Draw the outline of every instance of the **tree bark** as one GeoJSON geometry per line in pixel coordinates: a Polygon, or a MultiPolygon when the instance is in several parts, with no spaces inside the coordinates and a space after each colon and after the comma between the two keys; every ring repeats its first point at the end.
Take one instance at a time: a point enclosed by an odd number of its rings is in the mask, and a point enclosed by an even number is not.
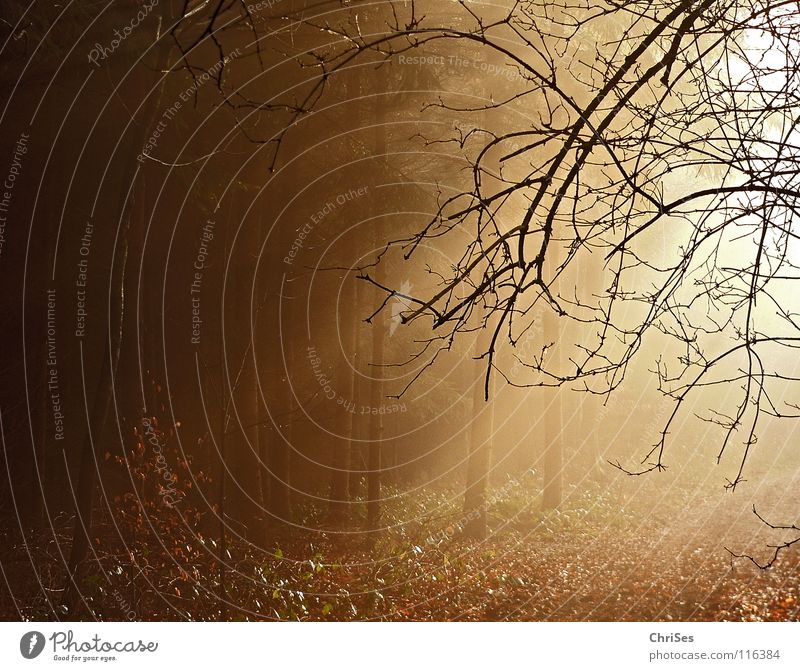
{"type": "Polygon", "coordinates": [[[464,515],[464,536],[478,540],[486,538],[488,532],[486,495],[488,487],[494,417],[494,376],[490,377],[488,405],[485,396],[485,384],[486,366],[485,359],[477,358],[488,350],[490,333],[486,331],[482,331],[475,343],[475,360],[473,371],[474,383],[472,401],[472,416],[463,511],[464,515]]]}
{"type": "MultiPolygon", "coordinates": [[[[562,433],[563,421],[563,403],[560,389],[545,389],[543,396],[545,411],[541,420],[544,426],[543,483],[542,508],[546,511],[558,508],[562,502],[563,490],[562,486],[563,452],[562,433]]],[[[544,343],[556,343],[550,357],[561,357],[561,348],[558,343],[559,333],[559,321],[549,308],[545,308],[543,319],[544,343]]],[[[550,264],[544,266],[549,269],[550,264]]]]}
{"type": "MultiPolygon", "coordinates": [[[[353,399],[345,399],[346,402],[333,409],[335,413],[344,413],[334,422],[334,426],[340,427],[341,436],[332,436],[333,454],[331,461],[331,479],[328,509],[330,519],[333,524],[341,524],[347,515],[347,509],[350,498],[349,486],[350,482],[350,434],[353,424],[353,413],[355,408],[351,407],[353,399]]],[[[355,317],[352,298],[346,295],[353,289],[349,285],[347,274],[341,278],[343,298],[341,300],[342,310],[339,322],[339,333],[348,333],[352,331],[349,327],[355,317]]],[[[349,343],[345,343],[343,347],[348,358],[352,351],[349,343]]],[[[349,365],[345,362],[343,366],[349,365]]]]}
{"type": "Polygon", "coordinates": [[[370,401],[370,414],[367,483],[367,529],[376,530],[380,522],[381,510],[381,476],[382,467],[381,458],[383,435],[383,414],[380,410],[385,410],[383,387],[382,381],[384,357],[385,329],[385,317],[382,310],[372,321],[372,362],[374,366],[372,373],[370,401]]]}
{"type": "MultiPolygon", "coordinates": [[[[256,390],[257,380],[253,348],[257,348],[252,325],[251,283],[255,270],[251,251],[258,248],[258,227],[255,222],[244,220],[235,238],[229,234],[234,243],[224,257],[229,279],[227,283],[229,294],[223,297],[223,306],[229,306],[229,310],[222,316],[224,321],[222,342],[226,344],[223,386],[227,389],[229,410],[228,431],[229,435],[227,460],[231,480],[227,487],[227,506],[229,519],[236,524],[234,533],[242,533],[251,543],[263,539],[261,513],[259,508],[258,447],[258,421],[260,414],[256,390]]],[[[226,220],[215,225],[234,226],[242,220],[242,216],[231,199],[227,212],[226,220]]]]}
{"type": "Polygon", "coordinates": [[[283,390],[281,408],[282,418],[278,423],[280,431],[271,431],[273,440],[268,449],[268,509],[272,522],[280,523],[291,523],[292,519],[291,492],[290,484],[291,470],[291,458],[292,430],[294,403],[288,371],[291,367],[293,349],[291,343],[291,337],[284,345],[286,353],[286,368],[281,375],[283,382],[283,390]]]}
{"type": "Polygon", "coordinates": [[[360,341],[362,325],[361,314],[363,295],[363,282],[356,280],[354,290],[354,313],[351,318],[350,331],[352,359],[351,399],[355,406],[351,424],[349,493],[352,501],[358,499],[363,493],[363,478],[367,465],[365,460],[362,440],[364,436],[364,417],[360,411],[364,404],[364,373],[361,369],[363,362],[360,341]]]}
{"type": "Polygon", "coordinates": [[[130,218],[127,208],[135,177],[135,172],[121,206],[121,224],[118,261],[116,252],[112,261],[108,311],[109,320],[101,366],[95,389],[89,423],[81,451],[75,501],[75,517],[70,554],[68,562],[69,580],[64,592],[62,604],[66,607],[68,613],[72,612],[74,605],[74,595],[73,588],[77,590],[76,577],[77,569],[87,555],[92,519],[95,486],[100,466],[96,445],[103,439],[113,393],[113,383],[117,373],[122,343],[122,327],[124,320],[124,282],[127,259],[130,218]]]}

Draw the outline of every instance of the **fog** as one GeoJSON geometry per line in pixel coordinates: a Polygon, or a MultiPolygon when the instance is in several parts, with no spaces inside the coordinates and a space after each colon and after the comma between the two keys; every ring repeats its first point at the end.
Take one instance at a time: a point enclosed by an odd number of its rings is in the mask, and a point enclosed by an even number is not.
{"type": "Polygon", "coordinates": [[[1,10],[7,99],[2,116],[0,265],[4,322],[0,408],[6,473],[0,495],[5,545],[0,606],[4,619],[791,619],[796,616],[797,514],[797,266],[797,17],[794,9],[760,1],[748,16],[714,3],[599,3],[282,2],[256,4],[165,3],[137,8],[83,2],[61,8],[10,2],[1,10]]]}

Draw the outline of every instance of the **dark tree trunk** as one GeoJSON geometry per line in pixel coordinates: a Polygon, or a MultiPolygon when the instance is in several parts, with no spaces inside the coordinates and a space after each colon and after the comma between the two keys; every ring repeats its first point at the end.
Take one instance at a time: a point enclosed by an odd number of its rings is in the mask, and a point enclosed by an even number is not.
{"type": "MultiPolygon", "coordinates": [[[[331,477],[329,495],[329,516],[332,524],[340,524],[346,519],[350,497],[349,496],[351,432],[353,423],[351,411],[352,399],[345,399],[345,402],[333,409],[337,416],[333,424],[342,435],[330,437],[333,451],[331,463],[331,477]]],[[[339,279],[343,283],[342,290],[344,295],[339,302],[342,310],[338,320],[340,333],[351,333],[350,325],[355,317],[355,313],[353,303],[347,295],[350,290],[350,278],[346,276],[339,279]]],[[[341,385],[340,387],[345,394],[349,385],[341,385]]],[[[339,370],[344,370],[348,363],[343,363],[339,366],[339,370]]],[[[345,349],[349,348],[346,343],[345,349]]]]}
{"type": "MultiPolygon", "coordinates": [[[[226,564],[228,560],[226,555],[227,547],[227,527],[226,484],[227,476],[226,453],[226,437],[228,421],[227,404],[227,395],[222,384],[220,383],[219,411],[217,444],[219,459],[219,463],[217,483],[218,535],[218,552],[217,557],[220,607],[220,619],[225,622],[228,618],[227,603],[226,564]]],[[[219,371],[224,370],[224,348],[220,337],[219,354],[219,371]]]]}
{"type": "Polygon", "coordinates": [[[111,288],[107,313],[108,319],[103,356],[94,394],[89,423],[81,451],[77,483],[73,490],[75,494],[75,517],[70,554],[68,562],[69,580],[63,596],[63,604],[70,614],[75,606],[73,589],[78,589],[76,582],[77,569],[87,555],[91,528],[95,487],[101,463],[98,444],[103,441],[113,393],[113,382],[116,376],[120,357],[124,316],[124,284],[127,259],[130,218],[127,213],[129,197],[135,181],[133,176],[130,181],[122,183],[129,186],[122,203],[121,228],[118,247],[119,253],[115,250],[110,271],[110,282],[111,288]]]}
{"type": "MultiPolygon", "coordinates": [[[[261,490],[262,504],[266,512],[266,541],[269,546],[282,525],[292,523],[292,507],[290,482],[292,441],[295,404],[290,377],[294,358],[293,322],[295,315],[292,282],[287,266],[270,255],[270,246],[262,246],[258,274],[260,314],[257,320],[258,333],[263,335],[260,341],[255,343],[258,366],[257,374],[260,378],[259,403],[259,445],[261,490]],[[281,347],[275,347],[274,343],[281,343],[281,347]]],[[[291,245],[294,233],[290,226],[284,225],[278,232],[278,248],[285,249],[291,245]]],[[[264,220],[272,221],[273,213],[268,216],[263,213],[259,228],[261,245],[269,245],[269,229],[264,220]]]]}
{"type": "MultiPolygon", "coordinates": [[[[268,510],[274,522],[283,523],[291,523],[292,519],[291,492],[290,484],[291,470],[291,459],[294,411],[295,407],[288,371],[291,370],[293,349],[290,336],[284,346],[286,355],[285,370],[280,374],[283,386],[282,403],[280,409],[281,417],[278,423],[280,431],[272,431],[273,442],[268,449],[268,480],[269,484],[268,503],[268,510]]],[[[284,367],[284,362],[280,361],[280,366],[284,367]]]]}
{"type": "MultiPolygon", "coordinates": [[[[114,159],[122,163],[119,175],[109,178],[107,183],[120,185],[120,201],[112,211],[118,217],[108,217],[109,221],[117,220],[119,224],[112,253],[108,281],[108,304],[101,314],[107,318],[107,327],[103,333],[104,349],[96,382],[88,424],[81,447],[74,501],[75,516],[70,553],[67,564],[68,578],[62,598],[67,614],[72,614],[75,604],[77,570],[87,555],[89,547],[96,482],[100,472],[100,444],[105,439],[110,408],[121,357],[126,316],[124,303],[127,265],[131,238],[132,207],[139,184],[139,163],[133,159],[141,150],[161,111],[159,106],[164,85],[162,81],[157,95],[149,105],[144,122],[140,124],[131,124],[127,129],[128,140],[117,149],[114,159]]],[[[156,71],[161,71],[169,57],[170,44],[165,41],[155,49],[156,71]]],[[[62,452],[65,473],[69,472],[66,452],[62,452]]],[[[106,110],[106,114],[113,115],[112,110],[106,110]]]]}
{"type": "MultiPolygon", "coordinates": [[[[258,425],[260,413],[254,353],[254,334],[251,328],[251,283],[253,275],[252,252],[258,245],[258,226],[245,220],[239,230],[235,243],[230,250],[231,259],[224,257],[230,275],[229,294],[223,298],[223,305],[231,307],[224,316],[224,341],[227,346],[223,371],[223,386],[227,389],[229,416],[228,422],[227,461],[231,480],[227,483],[227,505],[229,521],[233,523],[232,533],[241,535],[251,542],[258,542],[263,539],[259,487],[258,425]]],[[[232,202],[225,222],[217,222],[217,226],[235,226],[241,218],[232,202]]]]}

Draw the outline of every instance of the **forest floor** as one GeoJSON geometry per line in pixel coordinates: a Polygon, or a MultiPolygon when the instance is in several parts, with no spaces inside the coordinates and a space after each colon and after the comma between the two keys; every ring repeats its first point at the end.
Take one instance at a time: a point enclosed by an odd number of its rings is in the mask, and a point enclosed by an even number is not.
{"type": "MultiPolygon", "coordinates": [[[[734,559],[726,548],[765,560],[771,555],[768,545],[786,540],[760,523],[750,509],[754,497],[768,520],[785,524],[796,517],[799,479],[778,489],[769,481],[745,494],[720,493],[720,485],[661,483],[657,478],[624,478],[570,487],[560,510],[543,513],[524,478],[499,489],[488,510],[492,532],[484,542],[468,541],[459,533],[458,491],[399,496],[384,507],[384,519],[399,522],[378,534],[361,533],[355,520],[350,528],[321,530],[312,510],[302,520],[309,528],[272,538],[268,550],[230,541],[226,550],[225,592],[229,606],[220,609],[219,544],[187,526],[141,529],[122,546],[116,528],[108,523],[95,534],[94,559],[79,580],[84,603],[69,619],[136,620],[292,619],[307,620],[517,620],[594,621],[797,620],[800,612],[800,554],[793,548],[781,553],[773,568],[762,570],[746,559],[734,559]]],[[[17,524],[3,524],[0,587],[0,618],[55,620],[64,579],[58,545],[68,539],[68,519],[56,523],[56,534],[27,534],[24,543],[17,524]]]]}

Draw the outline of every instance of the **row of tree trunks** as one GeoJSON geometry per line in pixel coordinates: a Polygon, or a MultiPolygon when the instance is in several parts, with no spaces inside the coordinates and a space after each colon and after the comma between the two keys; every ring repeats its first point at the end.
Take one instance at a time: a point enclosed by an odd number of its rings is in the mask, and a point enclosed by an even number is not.
{"type": "MultiPolygon", "coordinates": [[[[473,390],[472,415],[463,510],[465,524],[464,533],[469,538],[484,539],[488,533],[487,512],[487,494],[491,464],[491,447],[494,431],[496,386],[494,373],[490,376],[487,390],[486,385],[486,367],[488,363],[484,357],[491,345],[492,332],[488,327],[480,332],[475,344],[475,368],[472,376],[477,379],[473,390]],[[484,408],[486,400],[490,405],[484,408]]],[[[563,405],[560,390],[547,389],[530,395],[541,404],[534,413],[543,427],[542,442],[544,481],[543,486],[542,507],[546,510],[557,508],[561,504],[563,493],[562,481],[563,463],[563,405]]],[[[562,357],[562,349],[557,345],[559,321],[550,309],[542,311],[544,343],[556,343],[554,350],[556,356],[562,357]]],[[[485,164],[481,167],[480,176],[484,189],[494,179],[493,175],[498,174],[498,166],[491,153],[484,157],[485,164]]],[[[488,129],[490,121],[488,111],[482,114],[483,127],[488,129]]],[[[547,262],[545,267],[552,270],[553,262],[547,262]]]]}
{"type": "Polygon", "coordinates": [[[344,350],[352,370],[347,385],[349,407],[342,406],[338,411],[344,413],[344,421],[335,423],[342,428],[342,436],[332,438],[333,448],[329,494],[329,520],[334,525],[343,525],[348,515],[348,506],[362,494],[362,475],[366,470],[366,525],[372,530],[378,525],[380,517],[381,479],[382,471],[383,415],[379,411],[385,401],[382,377],[385,354],[386,320],[382,312],[373,318],[369,328],[369,355],[363,356],[360,340],[364,324],[355,310],[362,293],[361,282],[344,280],[346,297],[342,302],[341,329],[344,339],[344,350]],[[368,383],[369,414],[361,411],[366,405],[366,383],[368,383]]]}
{"type": "MultiPolygon", "coordinates": [[[[161,110],[164,82],[163,78],[144,108],[142,123],[131,123],[127,128],[123,140],[116,149],[113,158],[121,163],[119,173],[110,177],[100,188],[110,185],[117,185],[117,204],[110,211],[115,215],[106,219],[115,225],[114,247],[110,256],[112,260],[107,279],[109,288],[106,309],[96,315],[98,325],[106,323],[102,333],[103,353],[88,416],[88,423],[81,446],[77,476],[74,488],[74,508],[75,512],[71,546],[67,567],[69,574],[62,598],[62,604],[68,617],[74,615],[77,594],[76,575],[89,550],[97,479],[101,476],[100,469],[105,460],[100,457],[102,443],[107,439],[106,433],[112,400],[116,399],[115,386],[124,347],[138,349],[138,343],[133,332],[125,333],[127,323],[130,319],[125,310],[126,287],[134,278],[128,278],[127,267],[129,250],[131,243],[139,253],[139,237],[133,237],[131,230],[135,213],[144,215],[144,209],[133,207],[140,194],[140,164],[129,157],[137,155],[153,128],[161,110]]],[[[154,49],[157,72],[164,72],[170,53],[170,46],[165,40],[154,49]]],[[[118,427],[124,432],[125,417],[116,406],[118,427]]],[[[127,390],[123,397],[123,403],[131,404],[127,390]]],[[[113,116],[112,110],[106,110],[110,120],[113,116]]],[[[137,221],[137,232],[141,222],[137,221]]]]}
{"type": "Polygon", "coordinates": [[[121,182],[123,195],[119,209],[120,215],[118,240],[115,248],[111,270],[106,329],[104,335],[104,350],[89,413],[89,421],[81,448],[75,492],[75,512],[71,547],[68,562],[69,578],[61,602],[70,616],[76,606],[75,595],[79,592],[76,582],[77,570],[89,551],[96,483],[103,460],[99,457],[100,446],[106,438],[106,430],[122,348],[123,326],[125,317],[124,288],[131,217],[129,210],[130,195],[135,185],[136,169],[128,180],[121,182]]]}
{"type": "MultiPolygon", "coordinates": [[[[362,356],[361,336],[364,326],[361,315],[357,313],[356,306],[360,306],[364,293],[361,281],[355,280],[353,272],[339,278],[345,298],[338,303],[342,306],[339,332],[344,338],[343,348],[353,372],[347,383],[350,404],[356,404],[348,410],[341,440],[334,439],[329,494],[329,518],[332,524],[340,525],[345,521],[349,504],[361,494],[362,473],[366,470],[366,527],[374,531],[380,523],[383,430],[383,414],[379,411],[384,404],[383,371],[387,333],[387,321],[383,310],[373,317],[369,325],[369,356],[362,356]],[[361,413],[361,407],[368,405],[363,401],[367,379],[369,386],[369,414],[361,413]]],[[[373,111],[373,140],[376,174],[386,174],[386,96],[375,95],[373,111]]],[[[384,244],[379,217],[383,214],[381,201],[373,199],[373,218],[361,225],[370,230],[371,255],[375,257],[384,244]]],[[[383,281],[383,264],[375,268],[377,282],[383,281]]],[[[376,294],[376,301],[381,301],[384,297],[376,294]]]]}

